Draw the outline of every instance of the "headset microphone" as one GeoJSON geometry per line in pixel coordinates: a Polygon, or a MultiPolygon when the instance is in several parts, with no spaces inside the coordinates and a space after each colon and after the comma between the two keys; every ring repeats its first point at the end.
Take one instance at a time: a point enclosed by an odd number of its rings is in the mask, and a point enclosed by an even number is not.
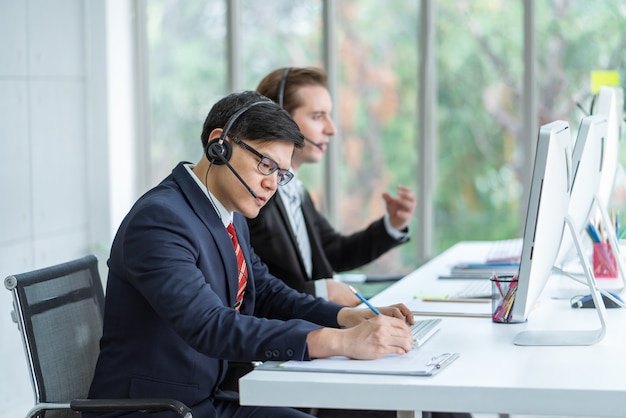
{"type": "Polygon", "coordinates": [[[219,159],[221,163],[226,165],[229,169],[247,190],[255,199],[259,197],[257,195],[250,187],[236,171],[228,161],[223,152],[218,149],[216,149],[217,147],[221,148],[223,144],[221,144],[218,142],[214,142],[209,145],[208,154],[209,152],[214,159],[219,159]]]}
{"type": "Polygon", "coordinates": [[[306,137],[304,137],[304,140],[308,142],[312,145],[316,147],[321,150],[323,150],[322,145],[319,144],[306,137]]]}

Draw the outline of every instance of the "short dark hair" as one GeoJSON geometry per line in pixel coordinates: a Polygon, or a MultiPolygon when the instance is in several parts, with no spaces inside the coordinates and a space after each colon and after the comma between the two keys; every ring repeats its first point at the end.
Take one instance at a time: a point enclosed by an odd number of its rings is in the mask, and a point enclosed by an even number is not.
{"type": "Polygon", "coordinates": [[[327,74],[323,69],[315,67],[293,67],[285,74],[286,66],[273,71],[263,78],[257,87],[257,92],[269,98],[278,103],[278,99],[281,82],[285,76],[283,96],[283,107],[290,115],[299,107],[303,105],[302,99],[298,93],[299,89],[304,86],[320,86],[328,88],[327,81],[327,74]]]}
{"type": "Polygon", "coordinates": [[[239,93],[233,93],[219,100],[211,109],[206,117],[201,135],[202,147],[206,149],[210,134],[214,129],[225,128],[231,117],[240,110],[256,102],[265,101],[265,103],[254,105],[240,115],[232,124],[227,134],[235,136],[241,139],[252,140],[284,140],[292,142],[298,147],[302,147],[304,139],[296,123],[286,111],[266,97],[251,91],[246,91],[239,93]]]}

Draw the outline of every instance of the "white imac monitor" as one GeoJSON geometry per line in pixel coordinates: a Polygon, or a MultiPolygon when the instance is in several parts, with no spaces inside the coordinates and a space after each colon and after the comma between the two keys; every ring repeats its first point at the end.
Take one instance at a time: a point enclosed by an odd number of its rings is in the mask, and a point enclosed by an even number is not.
{"type": "MultiPolygon", "coordinates": [[[[594,200],[597,194],[604,165],[608,123],[605,115],[590,115],[582,119],[572,153],[572,178],[571,191],[568,209],[568,214],[580,238],[586,235],[585,229],[590,220],[592,210],[594,206],[594,200]]],[[[563,236],[555,266],[560,267],[570,259],[577,255],[572,235],[567,230],[563,236]]]]}
{"type": "MultiPolygon", "coordinates": [[[[606,335],[606,311],[588,262],[584,256],[577,227],[568,213],[573,185],[578,184],[581,188],[575,198],[582,198],[584,189],[593,187],[593,179],[589,185],[582,181],[583,170],[595,171],[593,167],[587,167],[587,146],[595,144],[587,137],[587,143],[580,158],[576,182],[571,180],[575,169],[571,165],[571,135],[567,122],[555,121],[540,128],[530,193],[530,197],[523,239],[523,246],[517,287],[511,313],[510,322],[521,322],[527,319],[551,275],[563,238],[567,233],[571,237],[579,255],[587,281],[601,324],[600,329],[586,330],[526,330],[517,334],[513,342],[517,345],[535,346],[540,345],[563,346],[596,344],[606,335]],[[568,231],[564,234],[566,225],[568,231]]],[[[589,153],[597,158],[595,162],[589,157],[592,165],[601,161],[597,148],[594,152],[589,153]]],[[[596,121],[586,120],[593,125],[596,121]]]]}
{"type": "Polygon", "coordinates": [[[516,294],[508,322],[525,322],[548,281],[556,260],[563,234],[570,195],[571,177],[571,132],[567,121],[556,121],[540,127],[530,188],[528,207],[523,236],[523,242],[516,294]]]}
{"type": "Polygon", "coordinates": [[[608,120],[607,137],[605,149],[605,157],[603,170],[598,191],[598,196],[603,207],[607,208],[610,199],[619,160],[619,149],[624,108],[624,95],[622,87],[615,87],[601,86],[594,103],[592,114],[600,114],[605,116],[608,120]]]}

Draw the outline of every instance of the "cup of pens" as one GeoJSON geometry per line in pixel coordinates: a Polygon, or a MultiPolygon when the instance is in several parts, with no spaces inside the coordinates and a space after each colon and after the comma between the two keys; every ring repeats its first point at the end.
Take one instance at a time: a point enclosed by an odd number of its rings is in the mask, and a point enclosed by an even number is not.
{"type": "Polygon", "coordinates": [[[614,255],[609,242],[603,241],[605,242],[593,242],[593,270],[595,278],[617,278],[618,268],[614,255]]]}
{"type": "Polygon", "coordinates": [[[498,276],[494,273],[491,278],[492,288],[492,321],[498,323],[510,323],[510,316],[515,298],[515,294],[517,289],[518,280],[517,276],[498,276]]]}
{"type": "MultiPolygon", "coordinates": [[[[587,226],[587,231],[593,243],[593,257],[592,255],[594,278],[616,278],[618,274],[618,270],[616,260],[609,241],[603,231],[593,223],[589,223],[587,226]]],[[[620,228],[616,223],[616,231],[620,228]]]]}

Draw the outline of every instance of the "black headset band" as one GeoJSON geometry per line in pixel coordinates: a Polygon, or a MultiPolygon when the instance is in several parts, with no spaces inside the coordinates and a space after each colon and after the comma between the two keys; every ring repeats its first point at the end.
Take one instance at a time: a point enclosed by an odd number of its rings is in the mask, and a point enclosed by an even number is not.
{"type": "Polygon", "coordinates": [[[227,135],[233,125],[240,116],[251,108],[257,105],[264,104],[272,104],[273,102],[268,99],[262,99],[257,101],[243,107],[233,114],[229,119],[224,127],[220,136],[220,140],[223,142],[226,138],[227,135]]]}
{"type": "Polygon", "coordinates": [[[279,84],[278,97],[278,103],[281,108],[283,108],[285,87],[288,74],[292,67],[286,67],[284,71],[279,84]]]}

